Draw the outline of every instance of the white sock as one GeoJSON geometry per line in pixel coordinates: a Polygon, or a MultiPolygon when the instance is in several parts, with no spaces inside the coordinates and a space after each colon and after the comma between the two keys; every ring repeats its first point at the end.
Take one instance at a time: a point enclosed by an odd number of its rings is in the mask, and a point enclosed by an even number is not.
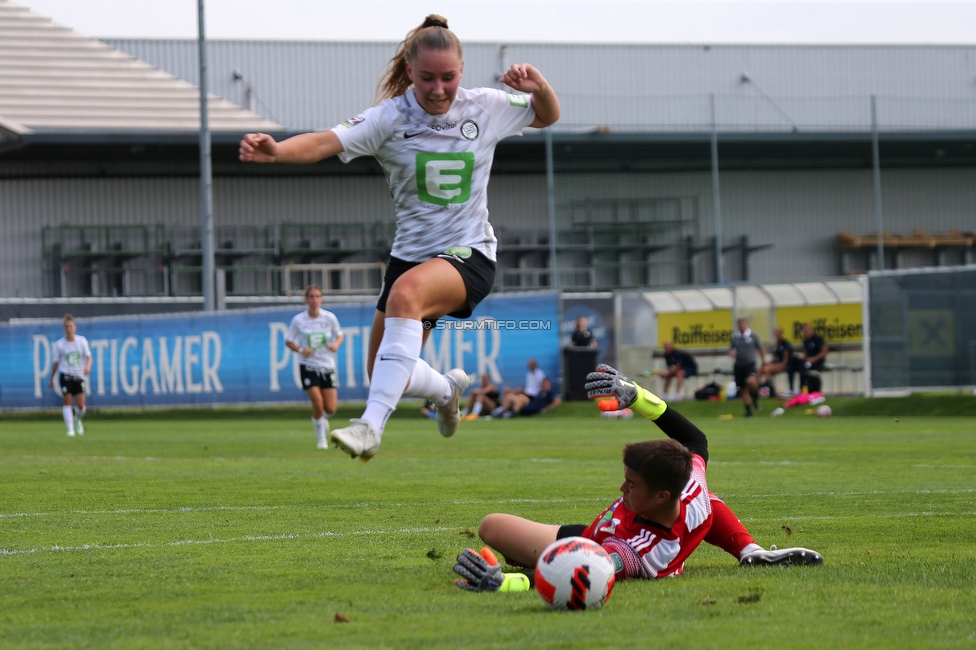
{"type": "Polygon", "coordinates": [[[328,428],[327,418],[324,416],[318,419],[313,417],[312,421],[318,442],[322,442],[325,441],[328,428]]]}
{"type": "Polygon", "coordinates": [[[402,393],[406,396],[426,398],[433,402],[438,406],[445,406],[452,395],[451,384],[444,376],[433,369],[424,359],[418,358],[406,389],[402,393]]]}
{"type": "Polygon", "coordinates": [[[483,406],[482,402],[478,401],[474,404],[474,405],[471,412],[473,415],[480,415],[480,414],[482,410],[483,406]]]}
{"type": "Polygon", "coordinates": [[[748,545],[740,552],[739,559],[741,559],[745,556],[756,551],[761,551],[766,549],[755,543],[752,543],[748,545]]]}
{"type": "Polygon", "coordinates": [[[67,431],[74,432],[74,421],[73,410],[72,406],[63,406],[62,409],[63,419],[67,427],[67,431]]]}
{"type": "Polygon", "coordinates": [[[87,407],[80,407],[82,408],[73,407],[74,417],[80,421],[83,417],[87,411],[87,407]]]}
{"type": "Polygon", "coordinates": [[[423,337],[422,321],[390,317],[385,319],[383,336],[375,359],[366,408],[362,418],[370,422],[378,434],[382,434],[387,420],[402,396],[419,358],[423,337]]]}

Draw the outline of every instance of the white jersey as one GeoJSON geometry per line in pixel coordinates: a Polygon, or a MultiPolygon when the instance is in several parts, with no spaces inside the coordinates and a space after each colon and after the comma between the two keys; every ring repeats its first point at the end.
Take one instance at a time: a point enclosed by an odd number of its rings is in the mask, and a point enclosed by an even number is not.
{"type": "Polygon", "coordinates": [[[312,349],[313,353],[308,357],[302,357],[300,363],[308,367],[325,370],[336,371],[337,367],[336,354],[326,346],[336,341],[342,333],[337,317],[333,313],[321,308],[318,317],[313,319],[309,315],[307,310],[296,315],[292,320],[285,338],[302,348],[312,349]]]}
{"type": "Polygon", "coordinates": [[[537,367],[534,371],[529,370],[526,374],[524,392],[531,397],[537,396],[542,391],[542,383],[546,376],[542,369],[537,367]]]}
{"type": "Polygon", "coordinates": [[[73,341],[69,342],[64,336],[53,344],[52,363],[57,363],[59,372],[63,375],[73,376],[85,380],[85,371],[88,358],[92,356],[87,339],[83,336],[76,334],[73,341]]]}
{"type": "Polygon", "coordinates": [[[488,220],[487,189],[495,146],[503,138],[518,134],[536,118],[529,96],[509,94],[499,89],[485,88],[467,89],[459,88],[455,99],[446,115],[430,115],[418,104],[412,88],[401,96],[386,100],[333,128],[345,150],[338,155],[344,163],[363,155],[373,155],[384,168],[395,207],[397,230],[391,255],[410,262],[423,262],[451,248],[465,246],[479,250],[494,262],[497,242],[488,220]]]}

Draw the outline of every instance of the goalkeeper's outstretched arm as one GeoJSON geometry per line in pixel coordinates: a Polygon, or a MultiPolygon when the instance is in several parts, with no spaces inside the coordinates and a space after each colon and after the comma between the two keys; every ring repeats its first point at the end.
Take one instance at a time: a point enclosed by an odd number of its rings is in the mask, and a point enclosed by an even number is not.
{"type": "Polygon", "coordinates": [[[596,371],[587,376],[586,388],[589,399],[598,401],[601,410],[616,410],[626,408],[631,408],[654,421],[665,434],[681,443],[694,453],[700,456],[707,462],[708,458],[707,439],[704,433],[682,415],[673,409],[657,396],[633,382],[611,366],[599,364],[596,371]]]}

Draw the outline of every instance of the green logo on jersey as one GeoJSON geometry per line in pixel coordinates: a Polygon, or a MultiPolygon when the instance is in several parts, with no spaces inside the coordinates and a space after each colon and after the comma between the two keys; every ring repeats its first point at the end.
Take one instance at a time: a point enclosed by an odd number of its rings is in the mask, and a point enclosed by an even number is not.
{"type": "Polygon", "coordinates": [[[418,153],[416,159],[416,171],[419,200],[443,206],[467,202],[471,194],[471,181],[474,165],[474,152],[456,152],[454,153],[418,153]]]}
{"type": "Polygon", "coordinates": [[[307,335],[308,347],[313,350],[317,350],[326,347],[327,339],[325,332],[314,332],[307,335]]]}
{"type": "Polygon", "coordinates": [[[472,253],[472,249],[467,246],[455,246],[445,250],[441,255],[445,255],[460,258],[469,258],[472,253]]]}
{"type": "Polygon", "coordinates": [[[80,365],[81,361],[81,356],[80,352],[69,352],[65,357],[66,365],[71,366],[76,366],[80,365]]]}
{"type": "Polygon", "coordinates": [[[528,106],[528,95],[518,95],[508,94],[509,101],[510,105],[518,107],[527,108],[528,106]]]}

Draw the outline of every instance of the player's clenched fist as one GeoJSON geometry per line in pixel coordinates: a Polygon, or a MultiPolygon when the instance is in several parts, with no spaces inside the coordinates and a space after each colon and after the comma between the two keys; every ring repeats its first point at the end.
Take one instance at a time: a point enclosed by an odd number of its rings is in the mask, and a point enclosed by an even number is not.
{"type": "Polygon", "coordinates": [[[273,162],[276,160],[277,148],[277,143],[270,135],[259,133],[249,133],[244,136],[240,143],[239,150],[239,157],[242,162],[273,162]]]}

